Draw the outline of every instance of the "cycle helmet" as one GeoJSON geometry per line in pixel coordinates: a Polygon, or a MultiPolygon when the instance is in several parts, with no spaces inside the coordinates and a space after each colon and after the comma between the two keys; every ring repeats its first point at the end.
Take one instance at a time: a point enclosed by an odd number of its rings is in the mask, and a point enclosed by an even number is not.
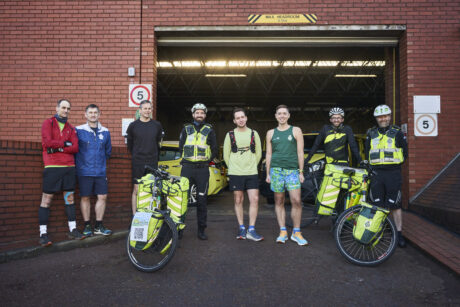
{"type": "Polygon", "coordinates": [[[207,109],[205,105],[201,103],[197,103],[194,105],[193,106],[191,110],[192,114],[197,110],[202,110],[206,113],[207,113],[207,109]]]}
{"type": "Polygon", "coordinates": [[[376,117],[384,115],[388,115],[392,113],[391,109],[386,105],[379,105],[375,108],[373,116],[376,117]]]}
{"type": "Polygon", "coordinates": [[[338,107],[336,107],[332,108],[329,112],[329,117],[332,117],[334,115],[342,115],[340,116],[344,117],[344,110],[338,107]]]}

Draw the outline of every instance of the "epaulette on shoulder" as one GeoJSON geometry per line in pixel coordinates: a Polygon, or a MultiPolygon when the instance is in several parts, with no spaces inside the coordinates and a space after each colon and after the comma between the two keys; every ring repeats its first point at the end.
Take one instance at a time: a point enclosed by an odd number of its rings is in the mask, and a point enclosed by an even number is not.
{"type": "Polygon", "coordinates": [[[401,128],[399,126],[395,125],[391,125],[391,127],[392,129],[401,130],[401,128]]]}

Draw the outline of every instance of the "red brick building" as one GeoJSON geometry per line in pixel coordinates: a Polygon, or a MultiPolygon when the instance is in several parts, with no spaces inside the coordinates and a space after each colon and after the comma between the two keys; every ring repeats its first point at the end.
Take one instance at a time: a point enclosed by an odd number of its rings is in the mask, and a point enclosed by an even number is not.
{"type": "MultiPolygon", "coordinates": [[[[135,109],[128,107],[128,84],[153,84],[152,99],[158,107],[158,117],[170,132],[170,139],[177,138],[180,121],[189,120],[185,111],[197,98],[211,106],[210,120],[223,134],[231,123],[218,125],[229,120],[229,108],[236,105],[254,109],[254,117],[261,116],[256,126],[263,133],[268,126],[273,125],[271,107],[281,100],[298,108],[296,123],[314,131],[325,119],[315,122],[318,112],[322,112],[331,105],[343,104],[353,120],[349,122],[357,132],[363,132],[373,121],[368,112],[377,104],[386,103],[395,108],[395,123],[407,125],[410,158],[405,168],[405,203],[450,161],[460,150],[458,129],[460,85],[460,2],[444,0],[382,1],[367,0],[263,1],[164,1],[144,0],[134,1],[0,1],[0,167],[2,174],[0,181],[0,249],[30,245],[29,238],[38,234],[37,213],[41,191],[40,127],[44,119],[53,115],[55,104],[59,98],[68,98],[72,104],[70,122],[76,125],[84,122],[84,107],[90,103],[97,103],[102,109],[101,122],[110,129],[116,157],[109,163],[110,201],[117,210],[108,210],[107,217],[114,224],[124,225],[129,217],[129,160],[121,133],[122,118],[133,117],[135,109]],[[208,60],[278,61],[268,68],[292,61],[310,61],[298,69],[306,71],[296,75],[282,72],[266,74],[259,70],[246,68],[263,87],[254,91],[250,82],[231,81],[241,91],[234,97],[225,83],[199,77],[183,68],[184,61],[199,61],[202,74],[215,68],[205,66],[208,60]],[[340,81],[334,78],[338,64],[322,76],[320,61],[384,61],[380,81],[340,81]],[[441,111],[438,115],[438,137],[414,137],[414,114],[413,97],[419,95],[440,95],[441,111]],[[284,24],[253,23],[252,14],[315,14],[306,24],[289,23],[289,16],[284,24]],[[182,67],[174,64],[174,74],[156,63],[182,61],[182,67]],[[128,67],[135,67],[135,77],[128,77],[128,67]],[[315,87],[311,92],[306,91],[312,83],[315,87]],[[345,92],[354,96],[347,101],[345,92]],[[352,84],[361,84],[355,92],[352,84]],[[202,84],[207,83],[209,96],[202,84]]],[[[52,232],[66,228],[63,212],[56,201],[51,214],[52,232]]],[[[361,65],[361,72],[376,69],[372,66],[361,65]]]]}

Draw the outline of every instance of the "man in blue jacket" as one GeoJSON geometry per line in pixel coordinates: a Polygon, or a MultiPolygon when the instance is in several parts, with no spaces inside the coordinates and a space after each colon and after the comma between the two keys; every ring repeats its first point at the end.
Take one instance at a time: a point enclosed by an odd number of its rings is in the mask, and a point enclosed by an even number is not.
{"type": "Polygon", "coordinates": [[[94,229],[94,234],[111,235],[112,231],[103,226],[103,218],[105,210],[108,190],[108,186],[106,174],[106,161],[110,157],[112,148],[110,134],[108,129],[102,126],[99,122],[100,111],[98,106],[94,104],[89,104],[85,110],[86,124],[76,127],[77,134],[79,141],[79,150],[76,156],[76,167],[81,199],[81,210],[85,225],[83,232],[85,236],[93,236],[90,220],[90,197],[97,194],[97,201],[95,205],[96,221],[94,229]]]}

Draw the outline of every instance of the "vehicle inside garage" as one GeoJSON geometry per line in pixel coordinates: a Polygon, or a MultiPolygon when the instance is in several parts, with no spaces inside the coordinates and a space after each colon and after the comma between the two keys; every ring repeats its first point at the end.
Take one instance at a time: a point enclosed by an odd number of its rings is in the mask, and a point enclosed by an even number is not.
{"type": "Polygon", "coordinates": [[[175,38],[180,44],[159,43],[157,62],[157,116],[165,128],[168,140],[177,139],[183,124],[191,120],[190,107],[197,102],[203,102],[208,108],[207,121],[213,125],[217,133],[218,141],[222,143],[226,132],[233,128],[232,117],[232,108],[239,107],[246,109],[248,114],[248,126],[257,130],[263,137],[267,130],[276,126],[274,115],[275,107],[280,104],[289,105],[291,112],[290,124],[301,127],[304,133],[318,131],[328,120],[328,112],[331,107],[339,106],[345,109],[346,115],[345,123],[352,126],[355,133],[365,133],[368,128],[374,125],[372,114],[374,107],[385,102],[386,82],[390,81],[386,72],[388,68],[386,58],[392,48],[370,44],[337,43],[331,45],[327,43],[310,46],[303,44],[293,44],[294,38],[284,36],[285,44],[273,37],[261,43],[261,37],[244,37],[243,42],[238,42],[239,38],[231,37],[228,41],[207,43],[201,36],[193,43],[180,42],[186,37],[175,38]]]}

